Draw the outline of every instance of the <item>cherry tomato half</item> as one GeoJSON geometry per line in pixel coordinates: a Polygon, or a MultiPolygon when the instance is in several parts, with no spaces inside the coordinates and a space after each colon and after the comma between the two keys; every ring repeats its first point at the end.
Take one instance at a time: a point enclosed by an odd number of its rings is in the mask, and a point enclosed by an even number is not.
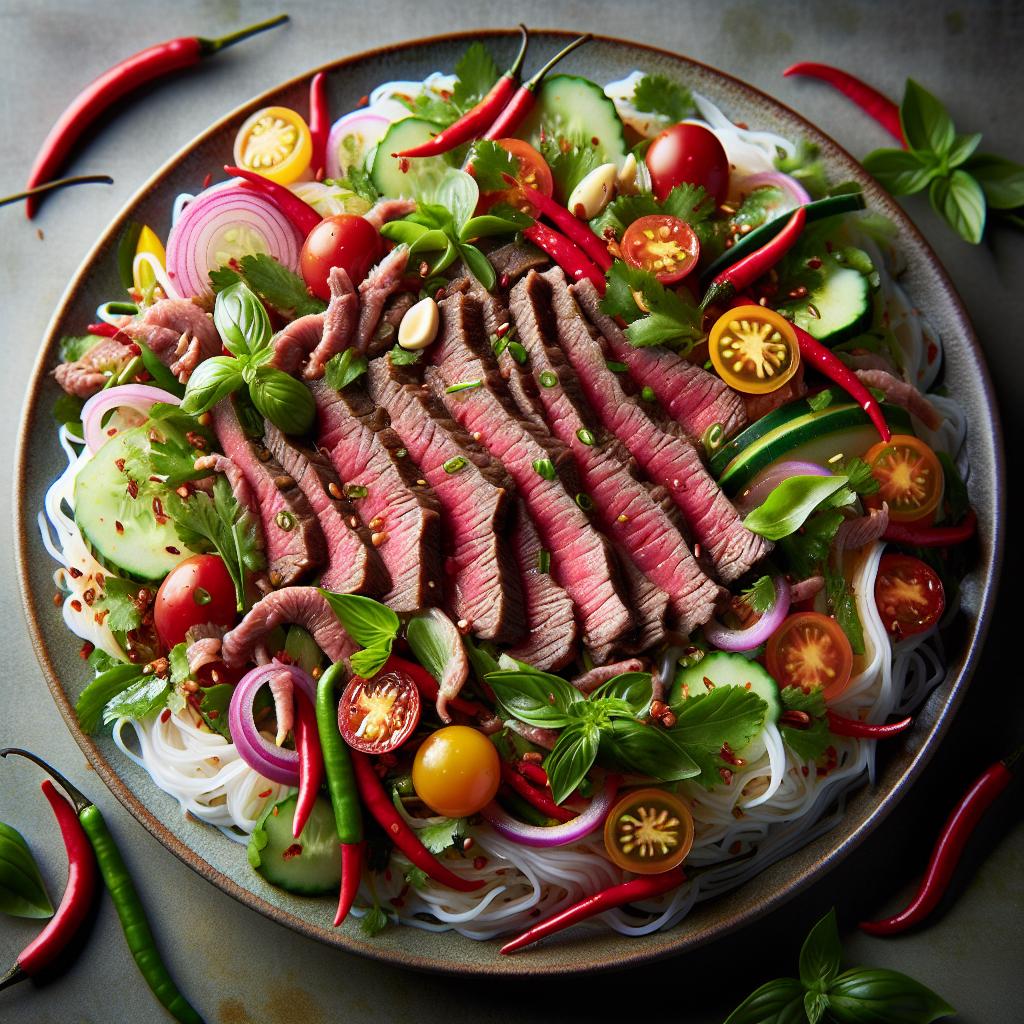
{"type": "Polygon", "coordinates": [[[338,714],[339,730],[347,744],[357,750],[371,754],[383,754],[394,750],[403,744],[417,727],[421,713],[421,701],[419,691],[410,675],[400,670],[380,671],[372,678],[353,677],[346,686],[339,703],[338,714]]]}
{"type": "Polygon", "coordinates": [[[221,558],[212,554],[199,554],[183,560],[169,572],[158,589],[154,605],[154,623],[161,643],[168,650],[184,641],[186,631],[193,626],[211,623],[229,628],[234,625],[237,615],[236,594],[234,584],[221,558]]]}
{"type": "Polygon", "coordinates": [[[875,584],[875,601],[885,629],[896,639],[927,631],[940,619],[945,607],[944,588],[937,574],[923,561],[908,555],[888,553],[881,558],[875,584]]]}
{"type": "Polygon", "coordinates": [[[880,442],[871,447],[864,457],[880,487],[876,493],[865,497],[867,507],[880,508],[883,501],[888,504],[890,519],[905,522],[921,520],[931,516],[942,500],[944,481],[942,466],[930,447],[913,435],[895,435],[887,442],[880,442]]]}
{"type": "Polygon", "coordinates": [[[637,219],[625,230],[620,247],[624,261],[631,266],[654,273],[658,281],[665,285],[680,281],[689,274],[698,261],[700,253],[700,243],[692,228],[681,219],[668,215],[649,215],[637,219]]]}
{"type": "Polygon", "coordinates": [[[288,108],[275,106],[258,110],[243,123],[235,139],[234,150],[235,165],[258,173],[282,185],[287,185],[297,180],[308,170],[312,156],[312,143],[310,131],[304,119],[296,112],[288,108]]]}
{"type": "Polygon", "coordinates": [[[333,267],[343,267],[356,287],[363,281],[369,270],[379,259],[383,249],[382,240],[376,228],[363,217],[351,214],[339,214],[323,219],[307,236],[300,254],[300,266],[304,281],[315,295],[326,301],[330,299],[328,276],[333,267]]]}
{"type": "Polygon", "coordinates": [[[614,805],[605,822],[604,831],[605,847],[611,860],[625,870],[642,874],[661,873],[679,865],[690,851],[694,837],[694,821],[688,807],[677,795],[652,787],[629,792],[614,805]]]}
{"type": "Polygon", "coordinates": [[[722,144],[714,133],[707,128],[696,124],[677,124],[660,133],[652,142],[647,151],[645,159],[649,171],[655,196],[659,200],[664,200],[672,189],[682,183],[700,185],[713,197],[716,207],[724,201],[729,188],[729,162],[722,144]]]}
{"type": "MultiPolygon", "coordinates": [[[[553,194],[553,178],[549,167],[543,156],[527,142],[514,138],[495,140],[497,144],[511,154],[518,163],[519,170],[515,176],[517,181],[538,190],[548,197],[553,194]]],[[[525,199],[520,188],[513,186],[503,189],[496,189],[482,192],[476,211],[479,216],[498,203],[505,203],[530,214],[533,208],[525,199]]]]}
{"type": "Polygon", "coordinates": [[[788,616],[768,641],[765,658],[768,671],[781,688],[796,685],[806,690],[822,685],[826,701],[834,699],[844,691],[850,680],[853,664],[853,652],[848,638],[835,620],[819,612],[800,612],[788,616]]]}
{"type": "Polygon", "coordinates": [[[758,305],[743,305],[727,311],[714,324],[709,337],[709,356],[716,371],[731,388],[749,394],[765,394],[779,389],[793,377],[800,363],[799,345],[792,325],[777,312],[758,305]]]}
{"type": "Polygon", "coordinates": [[[452,817],[463,817],[476,813],[493,800],[500,782],[500,762],[497,750],[484,734],[468,726],[455,725],[441,728],[425,740],[415,755],[412,771],[413,786],[420,799],[436,813],[452,817]]]}

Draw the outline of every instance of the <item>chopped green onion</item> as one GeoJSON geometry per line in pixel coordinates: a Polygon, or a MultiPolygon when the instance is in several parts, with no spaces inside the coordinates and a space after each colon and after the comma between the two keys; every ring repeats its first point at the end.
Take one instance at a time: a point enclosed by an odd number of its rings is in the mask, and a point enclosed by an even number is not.
{"type": "Polygon", "coordinates": [[[589,495],[582,492],[575,495],[575,502],[583,511],[588,512],[592,510],[595,505],[589,495]]]}
{"type": "Polygon", "coordinates": [[[546,549],[541,549],[538,553],[537,561],[539,571],[546,574],[550,573],[550,554],[546,549]]]}
{"type": "Polygon", "coordinates": [[[456,456],[443,463],[443,468],[446,473],[451,474],[457,473],[467,465],[467,460],[461,456],[456,456]]]}
{"type": "Polygon", "coordinates": [[[481,386],[482,381],[478,379],[477,380],[460,382],[450,386],[445,389],[445,393],[451,394],[474,389],[481,386]]]}
{"type": "Polygon", "coordinates": [[[609,370],[615,373],[621,373],[625,372],[629,369],[626,364],[618,361],[606,360],[606,365],[609,370]]]}
{"type": "Polygon", "coordinates": [[[208,605],[212,599],[212,595],[205,589],[197,586],[193,593],[193,599],[196,604],[202,606],[208,605]]]}
{"type": "Polygon", "coordinates": [[[346,484],[344,490],[346,497],[353,499],[358,499],[368,497],[368,488],[362,485],[346,484]]]}
{"type": "Polygon", "coordinates": [[[528,354],[524,346],[520,342],[511,341],[508,347],[510,353],[517,362],[522,365],[528,361],[528,354]]]}
{"type": "Polygon", "coordinates": [[[576,433],[578,440],[585,445],[590,446],[595,445],[596,441],[594,434],[589,429],[581,428],[576,433]]]}
{"type": "Polygon", "coordinates": [[[656,396],[654,390],[649,386],[643,386],[641,393],[641,397],[644,402],[656,402],[656,396]]]}
{"type": "Polygon", "coordinates": [[[558,377],[553,371],[543,371],[539,376],[539,380],[542,386],[546,388],[552,388],[558,385],[558,377]]]}
{"type": "Polygon", "coordinates": [[[724,439],[724,429],[722,424],[717,422],[710,425],[704,432],[701,439],[702,444],[706,452],[713,453],[717,451],[721,446],[724,439]]]}
{"type": "Polygon", "coordinates": [[[408,451],[406,447],[401,447],[396,449],[394,453],[397,458],[403,459],[408,456],[408,451]]]}
{"type": "Polygon", "coordinates": [[[496,335],[492,334],[490,339],[493,351],[496,357],[500,357],[504,351],[508,348],[511,340],[507,334],[500,338],[496,335]]]}
{"type": "Polygon", "coordinates": [[[275,515],[275,522],[278,527],[287,532],[292,530],[295,525],[295,518],[291,513],[286,510],[282,509],[275,515]]]}
{"type": "Polygon", "coordinates": [[[555,467],[550,459],[542,459],[533,461],[533,468],[540,476],[547,480],[554,480],[556,477],[555,467]]]}

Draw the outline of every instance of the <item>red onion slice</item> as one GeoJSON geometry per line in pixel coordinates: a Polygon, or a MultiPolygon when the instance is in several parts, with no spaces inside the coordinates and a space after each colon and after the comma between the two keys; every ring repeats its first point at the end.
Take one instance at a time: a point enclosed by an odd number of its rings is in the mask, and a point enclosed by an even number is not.
{"type": "Polygon", "coordinates": [[[238,682],[231,697],[228,713],[228,722],[232,740],[242,760],[258,773],[271,781],[286,785],[297,786],[299,779],[299,758],[295,751],[278,747],[263,737],[256,727],[253,716],[253,705],[256,694],[276,673],[288,673],[294,684],[300,687],[315,707],[316,685],[311,676],[299,667],[273,661],[249,672],[238,682]]]}
{"type": "Polygon", "coordinates": [[[364,110],[356,110],[345,115],[337,120],[331,128],[326,145],[326,177],[333,179],[344,178],[353,164],[362,161],[369,149],[376,145],[387,131],[391,123],[387,117],[364,110]],[[341,148],[347,138],[353,138],[354,142],[350,147],[344,163],[341,148]]]}
{"type": "Polygon", "coordinates": [[[113,436],[103,426],[103,419],[106,414],[118,408],[128,408],[145,415],[154,404],[161,403],[180,405],[180,399],[167,391],[149,385],[137,384],[126,384],[102,390],[88,399],[82,409],[82,419],[84,438],[89,451],[95,453],[113,436]]]}
{"type": "Polygon", "coordinates": [[[482,815],[497,832],[506,838],[523,845],[536,848],[549,848],[568,845],[578,841],[590,834],[602,825],[614,802],[618,786],[618,777],[608,776],[602,793],[595,795],[586,809],[575,818],[563,824],[549,827],[527,825],[508,815],[495,800],[481,811],[482,815]]]}
{"type": "Polygon", "coordinates": [[[795,476],[830,476],[829,470],[816,463],[805,461],[787,460],[769,466],[761,473],[754,477],[750,484],[734,499],[734,504],[741,516],[745,516],[755,508],[761,505],[772,491],[783,482],[795,476]]]}
{"type": "Polygon", "coordinates": [[[186,205],[171,230],[167,244],[167,273],[175,287],[182,296],[191,297],[210,293],[209,272],[242,255],[267,253],[288,269],[298,271],[300,249],[304,239],[274,204],[258,193],[233,181],[206,190],[186,205]]]}
{"type": "Polygon", "coordinates": [[[773,210],[772,216],[780,216],[794,209],[798,206],[807,204],[811,202],[811,197],[797,180],[781,172],[775,171],[767,171],[748,176],[739,183],[738,190],[741,194],[746,195],[759,188],[768,187],[777,187],[783,192],[783,200],[780,206],[773,210]]]}
{"type": "Polygon", "coordinates": [[[779,627],[789,611],[791,600],[790,586],[784,576],[779,575],[774,578],[775,598],[772,607],[760,617],[758,621],[746,629],[729,629],[723,626],[713,617],[704,627],[705,636],[717,649],[728,652],[742,652],[751,650],[765,642],[779,627]]]}

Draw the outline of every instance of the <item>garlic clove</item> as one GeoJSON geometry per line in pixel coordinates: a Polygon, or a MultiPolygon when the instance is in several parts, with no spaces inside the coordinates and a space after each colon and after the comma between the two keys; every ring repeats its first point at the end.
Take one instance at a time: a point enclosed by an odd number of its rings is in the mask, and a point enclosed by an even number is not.
{"type": "Polygon", "coordinates": [[[615,163],[607,163],[599,166],[588,173],[573,189],[568,202],[568,208],[575,216],[588,220],[601,213],[614,196],[618,169],[615,163]]]}
{"type": "Polygon", "coordinates": [[[639,190],[637,181],[638,163],[634,154],[628,153],[622,167],[617,176],[617,189],[620,194],[627,195],[637,194],[639,190]]]}
{"type": "Polygon", "coordinates": [[[439,310],[435,300],[428,296],[415,304],[406,312],[399,326],[398,333],[398,343],[401,348],[413,351],[424,349],[434,341],[437,335],[439,326],[439,310]]]}

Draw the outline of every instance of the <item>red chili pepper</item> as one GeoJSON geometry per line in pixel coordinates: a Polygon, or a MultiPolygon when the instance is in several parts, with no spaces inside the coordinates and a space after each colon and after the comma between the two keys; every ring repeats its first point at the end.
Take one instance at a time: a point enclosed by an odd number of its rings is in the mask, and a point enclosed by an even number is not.
{"type": "Polygon", "coordinates": [[[363,843],[341,843],[342,875],[337,912],[333,923],[335,927],[339,926],[347,916],[353,904],[358,891],[362,872],[363,852],[363,843]]]}
{"type": "MultiPolygon", "coordinates": [[[[436,702],[439,692],[439,683],[419,664],[391,655],[380,672],[399,671],[408,674],[413,680],[424,699],[432,704],[436,702]]],[[[494,713],[481,704],[457,696],[448,700],[449,708],[471,718],[492,718],[494,713]]]]}
{"type": "Polygon", "coordinates": [[[802,205],[794,210],[786,224],[780,232],[762,246],[723,271],[712,280],[699,307],[703,310],[713,304],[723,304],[728,302],[775,266],[796,242],[802,233],[806,220],[806,211],[802,205]]]}
{"type": "Polygon", "coordinates": [[[574,282],[586,277],[592,281],[600,294],[604,295],[606,288],[606,280],[600,269],[579,247],[563,234],[540,223],[535,223],[523,231],[523,236],[549,255],[570,277],[574,282]]]}
{"type": "Polygon", "coordinates": [[[373,765],[368,756],[353,749],[351,753],[357,786],[363,803],[396,847],[415,865],[436,881],[460,892],[472,892],[481,887],[485,881],[465,879],[448,869],[426,849],[410,827],[399,814],[373,769],[373,765]]]}
{"type": "Polygon", "coordinates": [[[93,336],[112,338],[123,332],[120,329],[111,324],[102,321],[87,325],[85,332],[93,336]]]}
{"type": "Polygon", "coordinates": [[[575,216],[567,209],[538,190],[528,185],[517,182],[506,174],[505,179],[510,186],[518,187],[526,199],[538,213],[548,218],[601,269],[606,271],[612,267],[614,261],[606,245],[591,229],[588,224],[575,216]]]}
{"type": "Polygon", "coordinates": [[[258,192],[271,201],[304,238],[323,220],[320,214],[286,187],[270,180],[256,172],[226,164],[223,170],[230,175],[240,177],[258,192]]]}
{"type": "Polygon", "coordinates": [[[21,952],[12,968],[0,981],[0,990],[28,977],[34,977],[51,965],[77,933],[90,909],[97,886],[98,872],[95,856],[91,843],[74,809],[67,799],[58,793],[50,780],[44,780],[41,787],[54,812],[64,840],[69,864],[67,885],[57,911],[37,937],[21,952]]]}
{"type": "Polygon", "coordinates": [[[310,85],[309,118],[308,124],[312,142],[312,153],[310,169],[315,179],[320,180],[324,172],[326,157],[326,146],[331,125],[330,121],[326,90],[326,76],[322,71],[312,77],[310,85]]]}
{"type": "Polygon", "coordinates": [[[961,523],[953,526],[929,526],[900,523],[890,521],[882,536],[884,540],[915,547],[947,547],[966,542],[975,534],[977,525],[977,514],[971,509],[961,523]]]}
{"type": "Polygon", "coordinates": [[[567,55],[593,37],[588,33],[570,43],[552,58],[530,79],[521,85],[483,135],[485,139],[492,140],[509,137],[515,134],[516,130],[532,109],[535,101],[535,92],[549,71],[567,55]]]}
{"type": "MultiPolygon", "coordinates": [[[[98,77],[68,106],[51,130],[38,153],[29,176],[28,185],[30,189],[50,179],[58,171],[75,142],[99,117],[123,96],[156,78],[192,66],[202,59],[255,34],[274,27],[288,20],[287,14],[269,20],[217,39],[182,37],[154,45],[122,61],[98,77]]],[[[36,212],[38,197],[30,196],[26,203],[26,214],[30,220],[36,212]]]]}
{"type": "Polygon", "coordinates": [[[869,739],[882,739],[897,735],[906,730],[912,723],[912,717],[907,717],[895,722],[884,724],[873,724],[839,715],[832,710],[828,710],[827,715],[829,731],[836,735],[869,739]]]}
{"type": "Polygon", "coordinates": [[[451,125],[440,132],[427,142],[396,154],[398,158],[425,157],[443,154],[466,142],[479,138],[495,120],[511,99],[519,81],[519,75],[528,44],[528,31],[524,25],[519,24],[522,37],[520,49],[514,62],[477,104],[451,125]]]}
{"type": "Polygon", "coordinates": [[[670,891],[683,883],[685,876],[681,866],[660,874],[641,876],[594,894],[539,923],[504,945],[500,951],[503,955],[512,953],[556,932],[601,913],[623,905],[658,896],[670,891]]]}
{"type": "Polygon", "coordinates": [[[814,78],[828,83],[850,99],[894,137],[906,149],[898,105],[875,89],[849,73],[825,64],[809,62],[800,62],[789,67],[782,74],[787,77],[795,75],[814,78]]]}
{"type": "Polygon", "coordinates": [[[1009,757],[988,767],[976,780],[961,799],[946,822],[933,850],[925,875],[913,900],[905,909],[890,918],[871,922],[861,922],[859,926],[862,931],[877,936],[886,936],[900,933],[923,921],[936,907],[946,890],[968,839],[987,809],[1013,778],[1011,767],[1021,754],[1020,749],[1009,757]]]}
{"type": "Polygon", "coordinates": [[[511,765],[502,760],[501,767],[502,780],[519,795],[544,815],[564,823],[578,816],[575,813],[556,804],[551,796],[546,792],[535,787],[511,765]]]}
{"type": "Polygon", "coordinates": [[[320,745],[314,705],[300,688],[294,690],[295,708],[294,738],[299,761],[299,781],[298,794],[293,821],[293,837],[299,837],[308,820],[324,778],[324,762],[320,745]]]}
{"type": "Polygon", "coordinates": [[[547,773],[541,764],[528,761],[519,760],[515,765],[517,772],[538,786],[545,787],[549,786],[549,779],[547,773]]]}
{"type": "Polygon", "coordinates": [[[885,420],[878,403],[859,379],[833,352],[796,324],[791,324],[796,334],[802,359],[814,369],[847,392],[862,408],[876,428],[884,442],[891,440],[891,432],[885,420]]]}

